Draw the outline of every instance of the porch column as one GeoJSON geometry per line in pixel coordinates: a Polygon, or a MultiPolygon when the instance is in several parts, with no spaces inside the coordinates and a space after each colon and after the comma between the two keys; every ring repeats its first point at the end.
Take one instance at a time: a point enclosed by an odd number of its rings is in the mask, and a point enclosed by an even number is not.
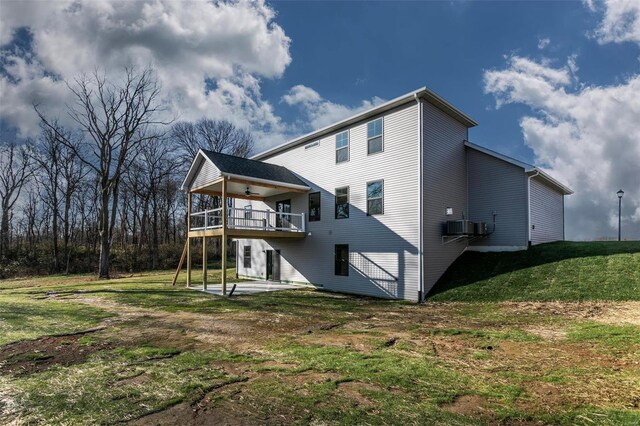
{"type": "Polygon", "coordinates": [[[227,277],[226,279],[227,259],[227,221],[228,217],[227,208],[227,178],[225,177],[222,182],[222,214],[221,257],[221,261],[222,273],[221,278],[222,290],[222,294],[226,297],[226,285],[227,277]]]}
{"type": "MultiPolygon", "coordinates": [[[[202,240],[203,260],[202,258],[203,263],[202,267],[203,273],[203,290],[207,290],[207,249],[207,239],[206,235],[203,235],[202,240]]],[[[205,228],[206,230],[206,226],[205,224],[205,228]]]]}
{"type": "Polygon", "coordinates": [[[187,213],[187,232],[186,230],[187,238],[187,273],[186,284],[188,288],[191,284],[191,240],[190,236],[191,220],[192,198],[192,194],[189,190],[188,194],[187,213]]]}

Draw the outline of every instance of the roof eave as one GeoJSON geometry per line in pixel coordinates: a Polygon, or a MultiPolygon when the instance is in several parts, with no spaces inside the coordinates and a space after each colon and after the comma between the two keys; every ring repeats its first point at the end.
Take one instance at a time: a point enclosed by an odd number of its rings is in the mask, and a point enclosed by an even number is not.
{"type": "Polygon", "coordinates": [[[277,153],[293,147],[313,140],[343,128],[410,102],[415,102],[416,96],[426,100],[464,124],[468,127],[475,127],[478,123],[459,110],[425,86],[419,89],[396,98],[363,112],[359,113],[335,123],[306,134],[277,146],[264,151],[251,157],[251,159],[258,160],[269,157],[277,153]]]}
{"type": "Polygon", "coordinates": [[[574,194],[573,190],[552,177],[541,169],[536,166],[533,170],[527,171],[527,174],[532,177],[538,176],[542,178],[550,184],[558,189],[565,195],[569,195],[574,194]]]}
{"type": "Polygon", "coordinates": [[[528,164],[505,155],[484,147],[470,142],[465,140],[464,143],[465,146],[490,156],[501,160],[522,168],[527,172],[535,170],[535,166],[528,164]]]}

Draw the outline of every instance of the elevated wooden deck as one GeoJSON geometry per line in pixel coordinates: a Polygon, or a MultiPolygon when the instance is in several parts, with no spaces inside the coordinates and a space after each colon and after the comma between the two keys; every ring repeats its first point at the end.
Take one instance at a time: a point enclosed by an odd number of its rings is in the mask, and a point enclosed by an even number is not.
{"type": "MultiPolygon", "coordinates": [[[[276,238],[304,238],[307,233],[298,231],[294,232],[290,231],[266,230],[252,229],[234,229],[228,228],[225,233],[226,237],[253,239],[276,238]]],[[[222,237],[224,231],[220,228],[213,229],[202,229],[189,231],[189,238],[214,237],[222,237]]]]}

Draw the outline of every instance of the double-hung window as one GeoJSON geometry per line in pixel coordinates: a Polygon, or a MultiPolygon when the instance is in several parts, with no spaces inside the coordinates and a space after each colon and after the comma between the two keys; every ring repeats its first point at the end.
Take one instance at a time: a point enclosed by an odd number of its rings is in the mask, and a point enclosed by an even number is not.
{"type": "Polygon", "coordinates": [[[335,189],[335,219],[349,218],[349,187],[344,187],[335,189]]]}
{"type": "Polygon", "coordinates": [[[252,219],[252,206],[250,205],[245,205],[244,208],[244,218],[245,220],[249,220],[252,219]]]}
{"type": "Polygon", "coordinates": [[[349,246],[345,244],[339,244],[335,246],[335,275],[340,276],[349,276],[349,246]]]}
{"type": "Polygon", "coordinates": [[[349,132],[347,131],[336,134],[336,163],[340,163],[345,162],[349,160],[349,132]]]}
{"type": "Polygon", "coordinates": [[[367,183],[367,215],[374,215],[383,214],[384,210],[384,184],[383,180],[378,180],[367,183]]]}
{"type": "Polygon", "coordinates": [[[316,221],[320,221],[321,217],[321,192],[309,193],[309,222],[316,221]]]}
{"type": "Polygon", "coordinates": [[[367,123],[367,151],[369,155],[372,154],[383,151],[383,121],[382,117],[367,123]]]}

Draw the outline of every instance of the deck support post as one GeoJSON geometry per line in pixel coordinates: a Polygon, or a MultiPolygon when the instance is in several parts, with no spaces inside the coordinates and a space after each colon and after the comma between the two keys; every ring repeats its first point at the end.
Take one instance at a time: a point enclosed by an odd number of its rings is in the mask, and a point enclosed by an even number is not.
{"type": "Polygon", "coordinates": [[[207,237],[203,235],[202,240],[202,248],[203,254],[202,252],[203,258],[202,260],[203,262],[202,268],[203,272],[203,290],[207,291],[207,272],[208,268],[207,261],[207,237]]]}
{"type": "Polygon", "coordinates": [[[222,182],[222,224],[221,247],[221,268],[222,266],[221,276],[222,292],[223,296],[227,296],[226,288],[227,280],[226,276],[227,262],[227,221],[228,217],[227,210],[227,178],[225,177],[222,182]]]}
{"type": "Polygon", "coordinates": [[[192,198],[192,192],[188,191],[187,210],[187,227],[186,234],[187,242],[186,240],[187,248],[186,246],[187,254],[187,272],[186,285],[188,288],[191,284],[191,265],[192,267],[191,258],[191,240],[190,236],[191,222],[192,198]]]}

